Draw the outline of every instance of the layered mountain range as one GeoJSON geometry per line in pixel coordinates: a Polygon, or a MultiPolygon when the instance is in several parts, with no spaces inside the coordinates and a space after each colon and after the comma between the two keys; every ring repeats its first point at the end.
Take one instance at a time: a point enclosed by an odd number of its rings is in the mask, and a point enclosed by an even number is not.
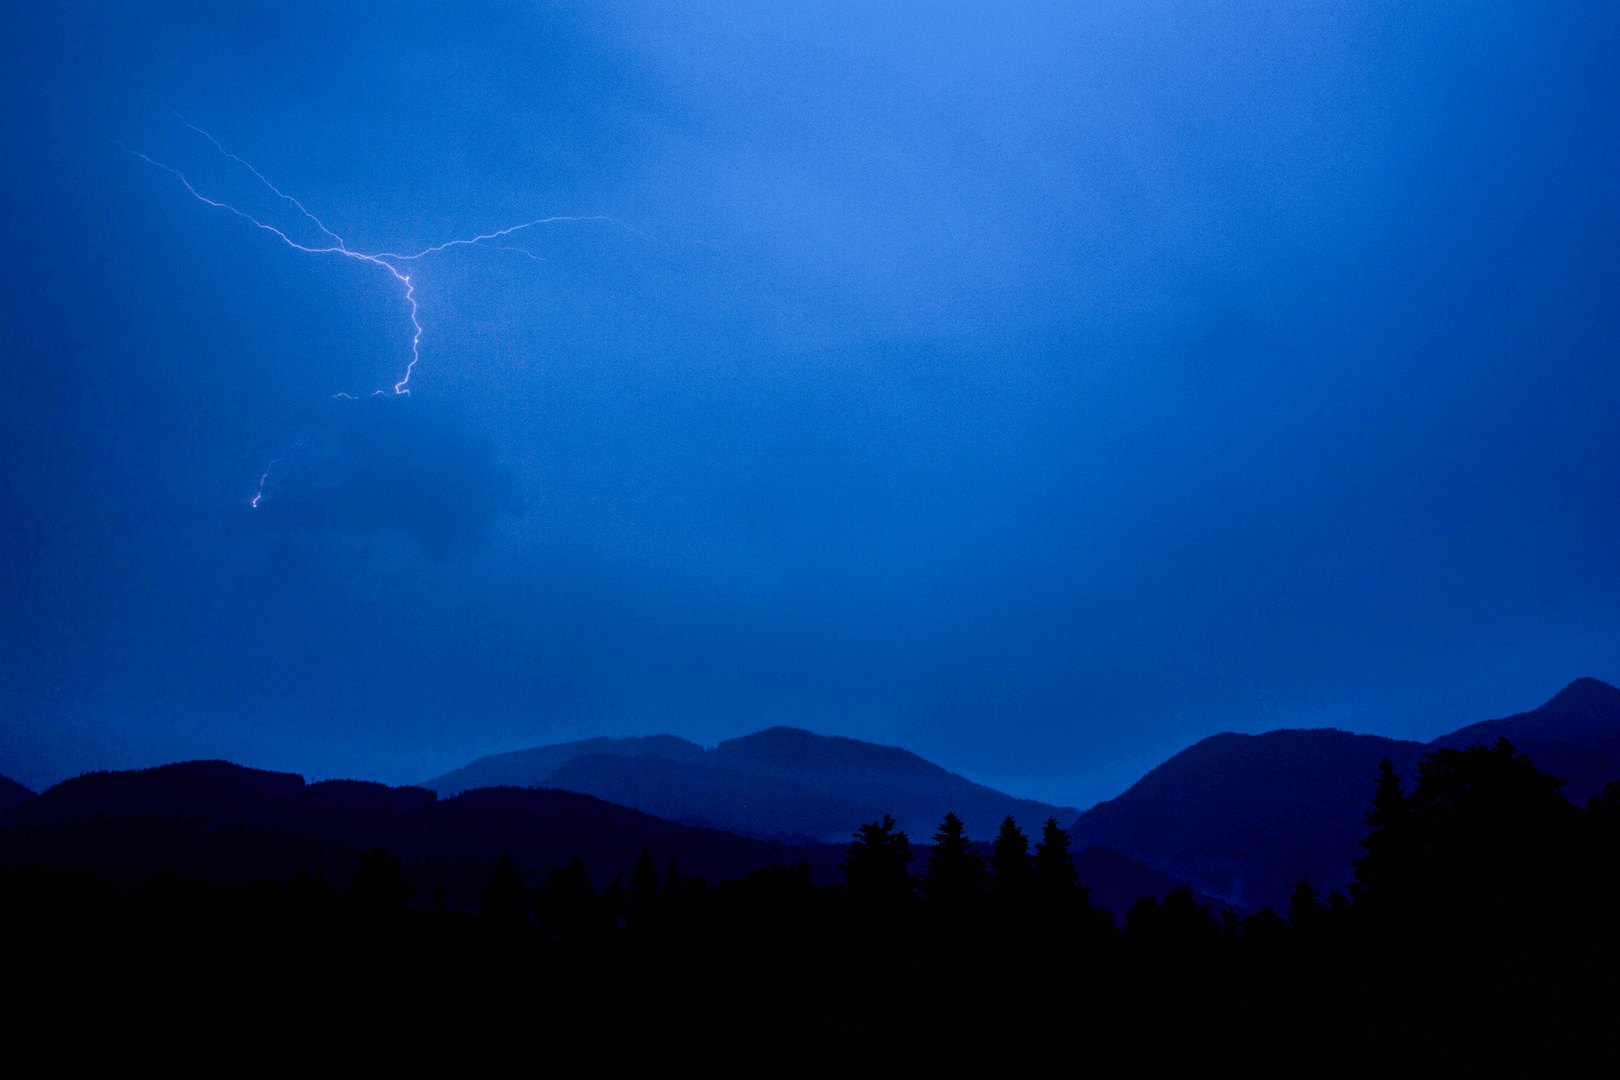
{"type": "Polygon", "coordinates": [[[926,842],[947,810],[963,818],[970,836],[987,840],[1008,814],[1033,836],[1049,816],[1070,828],[1079,876],[1117,916],[1140,893],[1159,894],[1180,883],[1241,908],[1282,907],[1301,874],[1325,891],[1350,882],[1380,761],[1388,757],[1409,784],[1423,754],[1507,738],[1545,770],[1566,779],[1565,795],[1579,804],[1620,776],[1620,688],[1581,678],[1536,710],[1462,728],[1424,744],[1322,728],[1211,736],[1168,759],[1119,796],[1085,812],[1019,799],[972,782],[902,749],[778,727],[706,748],[673,736],[588,740],[490,756],[413,788],[343,780],[307,784],[302,777],[219,762],[192,762],[128,772],[86,774],[38,794],[0,776],[0,866],[36,865],[85,870],[131,885],[165,869],[217,886],[309,871],[341,884],[359,852],[377,844],[400,853],[421,887],[442,891],[452,904],[471,905],[492,858],[509,852],[533,874],[582,856],[599,882],[626,871],[642,849],[710,879],[733,877],[772,863],[809,862],[818,881],[838,880],[843,845],[857,826],[891,813],[917,844],[926,842]]]}
{"type": "MultiPolygon", "coordinates": [[[[89,873],[124,888],[138,887],[162,874],[217,888],[240,888],[264,879],[286,883],[301,873],[345,888],[362,853],[376,846],[398,854],[417,903],[474,909],[498,855],[511,855],[528,880],[541,881],[549,870],[581,857],[598,887],[627,873],[644,850],[663,868],[673,860],[684,873],[720,882],[775,864],[808,863],[813,880],[825,885],[842,879],[843,846],[817,843],[785,844],[670,821],[588,795],[559,789],[477,786],[441,799],[431,789],[348,780],[306,783],[302,777],[216,761],[193,761],[141,770],[85,774],[35,795],[16,785],[23,798],[0,814],[0,869],[29,866],[89,873]]],[[[1137,896],[1163,894],[1181,883],[1162,872],[1116,853],[1094,849],[1077,854],[1076,869],[1097,903],[1121,917],[1137,896]]],[[[912,871],[920,870],[926,849],[914,844],[912,871]]]]}
{"type": "Polygon", "coordinates": [[[796,842],[845,843],[858,826],[890,814],[913,839],[925,840],[937,829],[946,811],[958,814],[971,837],[989,840],[1009,814],[1027,832],[1037,836],[1048,817],[1066,827],[1078,817],[1079,810],[1017,798],[968,780],[903,749],[785,727],[775,727],[705,748],[670,735],[623,739],[599,738],[485,757],[422,784],[444,795],[493,784],[566,790],[588,794],[677,822],[721,829],[747,836],[796,842]]]}
{"type": "Polygon", "coordinates": [[[1284,906],[1294,884],[1302,874],[1323,890],[1344,887],[1352,878],[1380,760],[1389,758],[1410,788],[1414,768],[1422,755],[1442,748],[1459,748],[1506,737],[1542,769],[1566,780],[1565,796],[1579,805],[1620,774],[1620,689],[1590,678],[1577,680],[1536,710],[1467,726],[1424,744],[1328,729],[1274,731],[1258,735],[1226,733],[1208,737],[1167,760],[1118,797],[1087,809],[1070,829],[1077,847],[1094,845],[1121,852],[1239,907],[1284,906]]]}

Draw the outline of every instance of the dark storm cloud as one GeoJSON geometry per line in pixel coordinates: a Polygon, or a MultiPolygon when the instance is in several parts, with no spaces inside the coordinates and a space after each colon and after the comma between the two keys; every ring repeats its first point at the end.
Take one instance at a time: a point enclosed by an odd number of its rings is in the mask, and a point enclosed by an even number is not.
{"type": "Polygon", "coordinates": [[[498,515],[518,508],[514,475],[495,460],[495,444],[441,407],[396,396],[334,402],[324,426],[290,447],[267,468],[262,496],[251,518],[257,528],[274,533],[313,531],[358,534],[394,532],[413,539],[428,558],[439,559],[484,547],[498,515]]]}

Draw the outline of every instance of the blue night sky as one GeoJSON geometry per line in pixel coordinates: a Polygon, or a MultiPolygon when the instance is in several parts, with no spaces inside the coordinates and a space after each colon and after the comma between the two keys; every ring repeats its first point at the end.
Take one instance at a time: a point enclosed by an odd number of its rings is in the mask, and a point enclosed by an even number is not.
{"type": "Polygon", "coordinates": [[[1216,731],[1317,725],[1419,738],[1538,704],[1578,675],[1620,682],[1619,17],[1613,4],[1128,3],[1045,4],[19,5],[4,34],[0,363],[0,771],[36,787],[87,770],[211,756],[320,776],[416,781],[486,753],[600,734],[673,733],[708,743],[780,723],[896,744],[1010,792],[1083,806],[1115,794],[1167,754],[1216,731]],[[298,251],[122,147],[183,171],[199,191],[317,247],[320,230],[174,114],[209,132],[360,251],[405,253],[551,216],[571,218],[408,261],[423,334],[408,397],[391,393],[411,357],[405,288],[378,262],[298,251]]]}

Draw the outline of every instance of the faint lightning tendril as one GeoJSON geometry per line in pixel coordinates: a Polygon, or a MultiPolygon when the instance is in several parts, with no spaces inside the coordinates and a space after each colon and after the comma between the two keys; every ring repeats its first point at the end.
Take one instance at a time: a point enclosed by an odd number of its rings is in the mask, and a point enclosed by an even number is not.
{"type": "MultiPolygon", "coordinates": [[[[293,207],[332,242],[322,247],[298,242],[282,230],[229,203],[206,196],[178,169],[113,139],[114,143],[126,152],[175,176],[191,195],[208,206],[227,211],[275,237],[296,251],[317,255],[332,254],[382,267],[403,287],[412,328],[411,355],[402,376],[392,387],[394,396],[407,396],[411,394],[410,379],[420,359],[420,343],[424,330],[419,318],[419,307],[411,277],[394,264],[410,262],[460,246],[483,245],[492,249],[518,252],[537,261],[547,261],[523,248],[484,244],[536,226],[568,222],[606,221],[632,232],[637,231],[608,216],[554,216],[534,220],[473,237],[453,239],[412,253],[356,251],[348,243],[296,198],[280,190],[251,163],[226,149],[215,137],[171,108],[167,109],[184,126],[207,139],[222,156],[246,169],[270,192],[293,207]]],[[[280,458],[270,461],[249,504],[256,509],[262,500],[270,470],[280,458]]],[[[357,396],[340,391],[332,397],[358,401],[357,396]]],[[[388,396],[385,390],[378,389],[370,396],[388,396]]]]}
{"type": "Polygon", "coordinates": [[[261,476],[249,505],[252,509],[257,509],[264,495],[264,490],[271,471],[275,464],[279,463],[280,457],[270,460],[261,476]]]}

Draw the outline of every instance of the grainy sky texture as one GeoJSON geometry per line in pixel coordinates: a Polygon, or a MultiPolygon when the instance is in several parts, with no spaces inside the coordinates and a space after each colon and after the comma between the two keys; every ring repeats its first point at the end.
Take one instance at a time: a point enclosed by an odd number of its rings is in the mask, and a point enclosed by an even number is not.
{"type": "Polygon", "coordinates": [[[1216,731],[1326,725],[1416,738],[1537,704],[1577,675],[1620,682],[1619,17],[1613,4],[1156,4],[1111,4],[27,5],[7,15],[0,283],[0,771],[36,786],[88,769],[213,756],[308,774],[414,781],[489,752],[596,734],[674,733],[708,743],[778,723],[899,744],[1005,790],[1083,806],[1116,793],[1163,756],[1216,731]],[[206,130],[359,250],[404,252],[549,216],[576,217],[410,263],[423,333],[409,398],[389,393],[411,355],[411,320],[401,285],[376,263],[304,252],[197,198],[136,150],[313,247],[312,225],[169,111],[206,130]]]}

